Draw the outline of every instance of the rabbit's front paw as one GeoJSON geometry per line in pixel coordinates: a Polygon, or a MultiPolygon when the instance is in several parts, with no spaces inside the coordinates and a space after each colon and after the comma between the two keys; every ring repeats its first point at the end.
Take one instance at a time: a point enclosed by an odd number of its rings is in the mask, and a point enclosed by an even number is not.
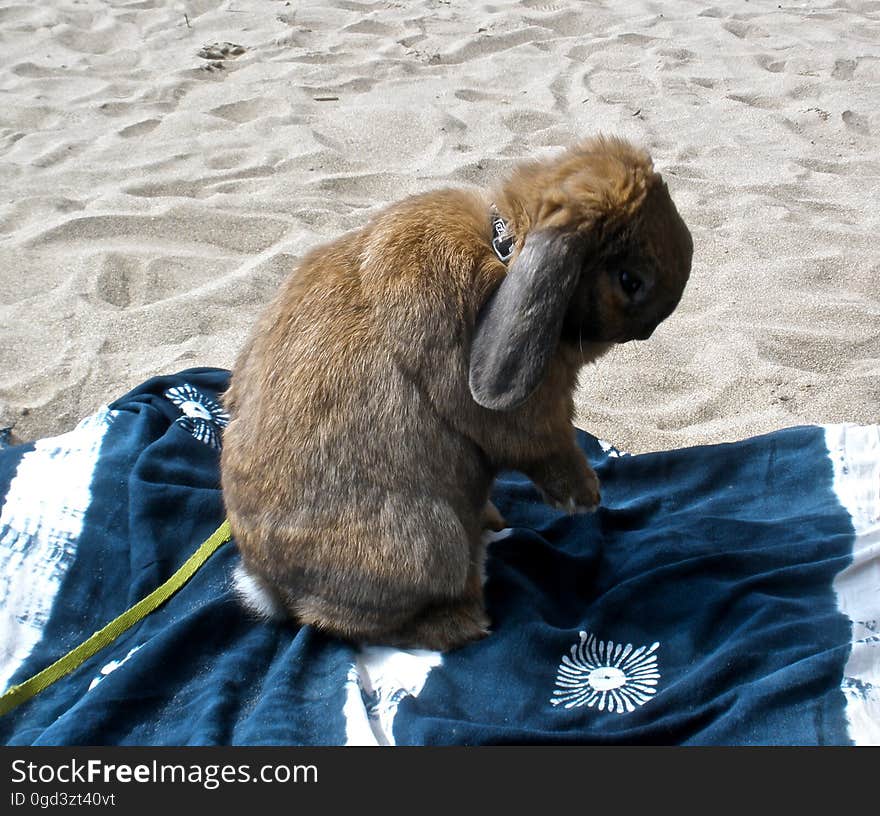
{"type": "Polygon", "coordinates": [[[599,480],[595,472],[579,457],[563,465],[558,461],[549,463],[543,468],[540,476],[535,480],[546,502],[555,508],[570,514],[592,512],[600,505],[601,497],[599,480]]]}

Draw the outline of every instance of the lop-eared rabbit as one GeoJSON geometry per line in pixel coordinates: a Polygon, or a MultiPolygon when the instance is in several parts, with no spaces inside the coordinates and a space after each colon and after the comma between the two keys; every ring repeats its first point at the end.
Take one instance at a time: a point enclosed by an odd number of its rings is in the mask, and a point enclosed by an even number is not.
{"type": "Polygon", "coordinates": [[[487,635],[490,627],[483,600],[484,530],[503,523],[488,498],[496,473],[509,468],[525,472],[550,503],[569,512],[591,511],[600,503],[599,481],[574,440],[573,395],[579,370],[618,343],[647,339],[678,304],[691,269],[692,239],[649,155],[624,140],[600,137],[582,142],[551,159],[521,163],[492,195],[477,190],[444,189],[410,197],[383,210],[362,228],[307,253],[258,322],[236,362],[225,402],[231,414],[222,452],[222,486],[228,517],[242,557],[236,581],[249,606],[269,615],[281,614],[351,641],[447,651],[487,635]]]}

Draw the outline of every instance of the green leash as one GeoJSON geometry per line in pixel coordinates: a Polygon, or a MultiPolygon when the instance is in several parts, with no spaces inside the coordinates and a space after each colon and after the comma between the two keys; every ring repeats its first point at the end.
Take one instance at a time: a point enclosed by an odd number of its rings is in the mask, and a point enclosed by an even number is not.
{"type": "Polygon", "coordinates": [[[231,539],[233,535],[227,519],[220,526],[169,579],[144,598],[51,665],[20,684],[9,688],[0,698],[0,716],[4,715],[42,691],[54,682],[67,675],[165,602],[188,582],[195,573],[216,550],[231,539]]]}

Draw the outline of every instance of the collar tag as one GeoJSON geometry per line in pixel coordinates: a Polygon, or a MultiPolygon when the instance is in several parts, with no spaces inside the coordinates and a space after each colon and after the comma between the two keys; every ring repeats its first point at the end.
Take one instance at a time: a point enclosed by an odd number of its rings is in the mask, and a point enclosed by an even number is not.
{"type": "Polygon", "coordinates": [[[499,260],[506,264],[510,259],[513,253],[515,245],[515,236],[508,234],[507,224],[501,216],[496,213],[492,217],[493,232],[492,245],[494,251],[499,260]]]}

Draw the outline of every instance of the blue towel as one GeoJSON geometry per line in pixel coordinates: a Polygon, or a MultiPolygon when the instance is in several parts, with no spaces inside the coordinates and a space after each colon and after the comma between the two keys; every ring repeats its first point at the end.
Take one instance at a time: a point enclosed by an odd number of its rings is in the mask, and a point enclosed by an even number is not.
{"type": "MultiPolygon", "coordinates": [[[[741,442],[630,456],[580,431],[577,439],[603,482],[603,504],[595,514],[568,516],[543,504],[534,486],[519,473],[503,473],[492,497],[509,525],[490,542],[485,595],[494,630],[489,638],[447,654],[348,645],[305,626],[254,619],[236,600],[231,577],[239,558],[234,542],[224,545],[177,595],[71,674],[0,719],[0,740],[7,745],[499,744],[844,744],[880,741],[880,593],[872,583],[878,572],[880,435],[875,425],[789,428],[741,442]]],[[[71,649],[167,579],[224,518],[217,459],[227,418],[218,399],[228,384],[228,371],[203,368],[151,379],[59,437],[0,449],[0,688],[21,682],[71,649]]]]}

